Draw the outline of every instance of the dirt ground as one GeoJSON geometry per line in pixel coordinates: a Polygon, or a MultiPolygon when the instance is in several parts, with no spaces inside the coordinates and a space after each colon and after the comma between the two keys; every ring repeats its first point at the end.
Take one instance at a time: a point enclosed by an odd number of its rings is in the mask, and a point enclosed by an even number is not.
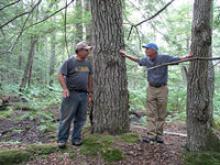
{"type": "MultiPolygon", "coordinates": [[[[146,131],[144,127],[139,125],[131,125],[131,131],[138,134],[140,138],[139,142],[132,144],[127,143],[123,142],[114,142],[114,146],[122,151],[123,155],[123,159],[115,162],[111,162],[110,164],[116,165],[179,165],[183,164],[182,155],[184,148],[186,137],[182,135],[186,134],[186,128],[184,123],[171,123],[166,126],[165,131],[169,132],[182,133],[181,135],[165,134],[164,139],[166,144],[149,144],[141,142],[141,137],[145,135],[146,131]]],[[[40,143],[56,143],[56,132],[48,132],[44,133],[38,130],[37,127],[39,124],[39,119],[29,120],[23,120],[19,121],[13,120],[13,116],[7,119],[0,119],[0,149],[13,148],[24,148],[27,144],[40,143]]],[[[109,162],[104,161],[99,154],[95,156],[85,156],[80,153],[80,147],[76,147],[69,144],[68,147],[75,152],[73,159],[68,152],[64,153],[57,152],[42,156],[36,156],[31,160],[25,163],[31,165],[37,165],[41,164],[50,165],[95,165],[93,164],[100,165],[109,164],[109,162]]],[[[14,116],[20,115],[22,114],[14,114],[14,116]]]]}

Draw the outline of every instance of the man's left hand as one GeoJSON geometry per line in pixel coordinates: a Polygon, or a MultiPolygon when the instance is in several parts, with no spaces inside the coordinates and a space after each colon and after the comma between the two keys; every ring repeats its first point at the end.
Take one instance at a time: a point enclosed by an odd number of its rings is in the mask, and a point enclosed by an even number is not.
{"type": "Polygon", "coordinates": [[[181,57],[181,60],[183,60],[193,57],[193,56],[192,52],[189,52],[189,54],[185,56],[181,57]]]}
{"type": "Polygon", "coordinates": [[[93,103],[93,97],[92,93],[89,93],[88,97],[88,101],[89,105],[92,105],[93,103]]]}

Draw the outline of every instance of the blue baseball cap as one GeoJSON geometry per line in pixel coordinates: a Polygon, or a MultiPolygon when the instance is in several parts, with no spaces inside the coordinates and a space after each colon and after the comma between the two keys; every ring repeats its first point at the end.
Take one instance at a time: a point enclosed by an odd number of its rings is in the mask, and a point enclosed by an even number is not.
{"type": "Polygon", "coordinates": [[[145,44],[141,47],[146,48],[150,48],[156,50],[154,51],[158,51],[159,48],[158,47],[155,43],[147,43],[149,44],[145,44]]]}

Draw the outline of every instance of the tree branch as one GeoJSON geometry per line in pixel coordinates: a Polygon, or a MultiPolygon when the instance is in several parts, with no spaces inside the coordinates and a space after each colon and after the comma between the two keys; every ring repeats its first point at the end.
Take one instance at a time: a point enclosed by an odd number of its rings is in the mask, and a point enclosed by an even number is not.
{"type": "Polygon", "coordinates": [[[146,19],[136,24],[133,24],[130,29],[128,37],[128,41],[129,39],[131,34],[134,27],[136,27],[142,24],[143,23],[147,22],[147,21],[151,20],[157,16],[162,12],[176,0],[172,0],[169,2],[162,8],[153,15],[146,19]]]}
{"type": "Polygon", "coordinates": [[[9,52],[12,52],[15,47],[15,46],[19,40],[22,35],[24,31],[24,29],[31,15],[31,13],[29,13],[25,20],[19,33],[17,37],[16,38],[15,42],[14,43],[9,50],[9,52]]]}
{"type": "Polygon", "coordinates": [[[1,25],[0,24],[0,29],[2,29],[4,27],[18,18],[30,13],[32,13],[36,7],[40,4],[42,0],[39,0],[30,11],[24,12],[18,15],[17,15],[10,20],[5,23],[1,25]]]}
{"type": "Polygon", "coordinates": [[[147,68],[148,71],[154,69],[165,66],[178,64],[181,63],[189,61],[202,60],[220,60],[220,57],[192,57],[190,58],[174,62],[167,63],[159,65],[157,65],[153,67],[147,68]]]}
{"type": "Polygon", "coordinates": [[[21,1],[22,0],[18,0],[16,1],[15,1],[4,6],[5,7],[0,8],[0,11],[4,10],[4,9],[9,7],[21,1]]]}
{"type": "Polygon", "coordinates": [[[67,30],[66,26],[67,22],[67,4],[68,6],[67,0],[66,1],[66,3],[64,17],[64,25],[65,39],[65,45],[68,56],[69,57],[68,45],[67,38],[67,30]]]}
{"type": "Polygon", "coordinates": [[[41,23],[47,20],[55,15],[61,11],[67,8],[70,4],[74,2],[74,0],[71,0],[68,4],[56,11],[50,15],[46,17],[40,21],[32,24],[30,25],[26,28],[24,29],[26,30],[31,27],[41,23]]]}

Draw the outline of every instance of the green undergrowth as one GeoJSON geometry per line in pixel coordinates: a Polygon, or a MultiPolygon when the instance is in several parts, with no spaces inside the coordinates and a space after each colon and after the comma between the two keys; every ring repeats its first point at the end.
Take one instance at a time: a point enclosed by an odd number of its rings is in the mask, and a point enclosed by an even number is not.
{"type": "Polygon", "coordinates": [[[125,133],[127,134],[116,135],[118,136],[107,135],[93,134],[86,137],[85,136],[84,142],[81,148],[80,149],[81,154],[92,156],[96,156],[100,154],[101,156],[104,160],[109,162],[122,160],[124,157],[123,152],[118,148],[114,147],[114,142],[134,143],[137,143],[139,139],[138,135],[137,135],[133,133],[125,133]]]}
{"type": "MultiPolygon", "coordinates": [[[[98,134],[88,134],[83,141],[82,147],[81,145],[80,148],[80,153],[87,156],[96,156],[101,155],[102,159],[106,161],[107,162],[112,162],[121,160],[124,158],[123,151],[116,145],[114,144],[119,143],[124,143],[133,144],[138,142],[139,138],[137,134],[133,133],[124,133],[126,134],[117,135],[117,136],[98,134]]],[[[74,159],[76,157],[75,148],[69,145],[67,145],[67,147],[63,149],[59,149],[55,143],[53,144],[33,144],[27,145],[23,148],[19,149],[2,149],[0,152],[0,164],[2,165],[17,164],[26,162],[26,161],[34,159],[36,157],[41,157],[43,158],[52,153],[55,153],[68,154],[70,159],[74,159]]]]}
{"type": "Polygon", "coordinates": [[[184,155],[184,159],[185,165],[220,165],[220,153],[218,152],[207,152],[193,153],[189,152],[184,155]]]}
{"type": "Polygon", "coordinates": [[[0,152],[0,164],[3,165],[7,165],[16,164],[28,161],[29,160],[35,156],[46,155],[50,154],[51,153],[57,152],[58,150],[57,146],[54,144],[31,144],[33,145],[29,145],[25,148],[19,149],[2,149],[0,152]]]}

